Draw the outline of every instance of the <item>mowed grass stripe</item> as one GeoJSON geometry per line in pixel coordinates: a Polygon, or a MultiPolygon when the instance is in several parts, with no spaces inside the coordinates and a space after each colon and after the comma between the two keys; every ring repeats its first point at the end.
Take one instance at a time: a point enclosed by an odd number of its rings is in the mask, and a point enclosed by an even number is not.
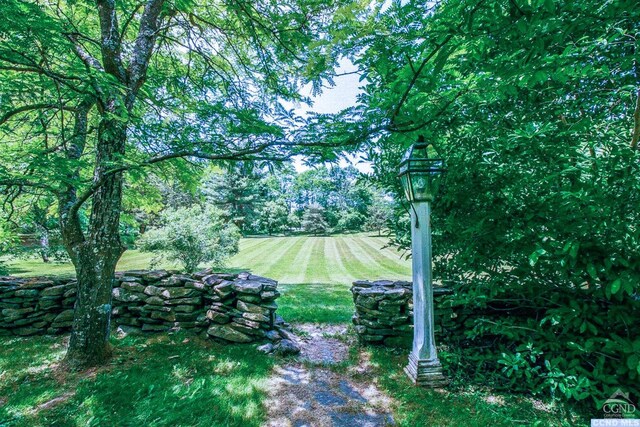
{"type": "Polygon", "coordinates": [[[271,240],[274,238],[254,238],[248,237],[250,238],[242,238],[239,243],[240,249],[240,251],[247,250],[248,250],[258,245],[263,244],[264,244],[266,240],[271,240]]]}
{"type": "MultiPolygon", "coordinates": [[[[287,252],[289,248],[297,243],[298,238],[277,238],[277,243],[276,247],[272,249],[261,246],[247,256],[246,253],[241,251],[233,260],[233,265],[241,269],[249,269],[255,274],[261,275],[269,277],[268,273],[275,263],[282,260],[282,258],[287,252]]],[[[277,280],[277,277],[272,277],[277,280]]]]}
{"type": "Polygon", "coordinates": [[[296,254],[299,253],[305,242],[305,238],[301,237],[289,237],[289,244],[283,244],[276,252],[265,254],[265,260],[270,261],[270,265],[258,274],[280,281],[283,274],[283,272],[288,272],[291,268],[292,259],[294,259],[296,254]]]}
{"type": "Polygon", "coordinates": [[[369,279],[395,279],[402,275],[393,269],[388,268],[378,261],[370,248],[363,243],[354,238],[348,246],[348,249],[351,254],[351,257],[371,266],[370,269],[372,273],[376,272],[378,275],[369,279]]]}
{"type": "Polygon", "coordinates": [[[282,274],[281,282],[291,284],[308,283],[304,281],[307,269],[312,253],[313,242],[310,237],[302,238],[303,243],[298,252],[292,260],[288,268],[282,274]]]}
{"type": "Polygon", "coordinates": [[[336,238],[327,238],[325,241],[325,246],[324,251],[327,258],[327,262],[325,266],[326,276],[329,279],[330,283],[345,284],[349,284],[357,279],[349,273],[344,263],[343,257],[340,254],[337,247],[336,238]]]}
{"type": "Polygon", "coordinates": [[[375,242],[371,242],[370,238],[357,238],[357,242],[368,249],[368,253],[378,262],[386,268],[399,274],[408,276],[410,273],[410,265],[407,263],[403,263],[397,256],[395,259],[379,249],[375,246],[375,242]]]}
{"type": "Polygon", "coordinates": [[[252,246],[246,249],[241,249],[239,253],[230,260],[234,262],[237,257],[245,262],[244,268],[252,268],[252,265],[258,255],[263,254],[267,254],[269,253],[278,246],[283,238],[273,238],[271,239],[266,239],[258,244],[252,246]]]}
{"type": "Polygon", "coordinates": [[[398,251],[396,246],[390,246],[387,238],[381,237],[375,237],[370,236],[364,237],[365,241],[370,242],[370,245],[384,254],[389,258],[394,260],[403,265],[410,265],[410,261],[404,259],[402,255],[404,251],[398,251]]]}
{"type": "Polygon", "coordinates": [[[346,240],[351,242],[353,238],[336,237],[336,243],[339,255],[342,258],[345,268],[354,279],[355,280],[361,280],[372,279],[376,274],[373,269],[373,266],[367,265],[353,255],[346,240]]]}
{"type": "Polygon", "coordinates": [[[326,237],[312,237],[310,243],[310,250],[311,254],[304,273],[304,278],[300,283],[327,283],[326,268],[326,254],[324,249],[326,237]]]}

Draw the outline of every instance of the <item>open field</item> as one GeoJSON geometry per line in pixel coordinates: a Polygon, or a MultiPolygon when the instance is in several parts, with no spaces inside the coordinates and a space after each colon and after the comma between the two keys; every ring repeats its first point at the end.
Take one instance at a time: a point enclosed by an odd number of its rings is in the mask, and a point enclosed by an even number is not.
{"type": "Polygon", "coordinates": [[[284,284],[349,284],[355,279],[409,279],[411,272],[410,261],[402,259],[399,253],[391,248],[382,249],[386,242],[385,238],[371,237],[364,234],[323,237],[300,236],[244,239],[241,243],[241,252],[230,260],[229,266],[234,268],[249,269],[254,273],[275,279],[284,284]]]}
{"type": "MultiPolygon", "coordinates": [[[[240,241],[240,252],[229,261],[228,266],[233,269],[249,270],[256,274],[272,278],[283,284],[343,284],[348,285],[355,279],[410,279],[410,261],[402,259],[399,253],[392,248],[380,249],[386,244],[386,238],[372,237],[364,234],[323,237],[300,236],[288,237],[247,238],[240,241]]],[[[73,275],[73,266],[69,263],[53,263],[45,264],[39,259],[19,260],[7,262],[12,274],[19,276],[42,275],[73,275]]],[[[148,268],[153,255],[135,250],[126,251],[118,265],[118,270],[139,269],[148,268]]],[[[175,265],[162,264],[163,268],[179,268],[175,265]]]]}

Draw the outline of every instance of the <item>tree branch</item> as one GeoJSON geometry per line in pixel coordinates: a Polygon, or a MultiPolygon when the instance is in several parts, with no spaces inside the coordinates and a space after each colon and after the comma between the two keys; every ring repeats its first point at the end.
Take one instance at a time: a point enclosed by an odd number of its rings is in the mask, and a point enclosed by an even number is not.
{"type": "Polygon", "coordinates": [[[640,87],[637,92],[636,103],[633,117],[634,119],[634,125],[631,143],[631,149],[638,149],[638,144],[640,140],[640,87]]]}
{"type": "Polygon", "coordinates": [[[27,105],[20,107],[6,113],[0,117],[0,125],[2,125],[14,116],[24,112],[42,109],[58,109],[68,111],[74,111],[75,109],[71,107],[67,107],[63,105],[42,103],[38,104],[27,105]]]}
{"type": "Polygon", "coordinates": [[[67,36],[74,46],[74,50],[76,54],[84,63],[88,68],[92,68],[96,70],[104,71],[103,67],[98,60],[94,57],[79,44],[77,40],[77,35],[71,34],[67,36]]]}
{"type": "Polygon", "coordinates": [[[154,48],[158,29],[158,19],[165,0],[148,0],[145,6],[140,22],[140,28],[135,43],[134,52],[132,60],[127,71],[130,93],[128,101],[128,107],[131,108],[134,100],[140,88],[144,82],[147,72],[147,68],[154,48]]]}
{"type": "MultiPolygon", "coordinates": [[[[435,47],[420,64],[418,68],[414,72],[414,74],[403,94],[391,117],[391,123],[393,123],[399,114],[404,103],[406,102],[411,91],[415,85],[422,72],[428,63],[443,46],[444,46],[454,37],[455,33],[451,32],[442,42],[438,43],[435,47]]],[[[471,18],[484,2],[486,0],[480,0],[467,15],[467,19],[471,19],[471,18]]],[[[460,24],[457,29],[459,29],[463,24],[460,24]]],[[[412,70],[413,66],[411,66],[412,70]]]]}
{"type": "Polygon", "coordinates": [[[100,24],[101,36],[101,53],[105,71],[115,76],[121,82],[126,82],[126,73],[122,63],[120,38],[118,32],[118,28],[117,17],[115,9],[115,0],[96,0],[100,24]]]}

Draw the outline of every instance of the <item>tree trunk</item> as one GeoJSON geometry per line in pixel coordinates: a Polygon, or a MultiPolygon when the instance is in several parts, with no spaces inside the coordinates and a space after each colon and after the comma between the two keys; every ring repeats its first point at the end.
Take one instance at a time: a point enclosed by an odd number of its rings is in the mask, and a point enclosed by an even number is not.
{"type": "Polygon", "coordinates": [[[83,368],[101,365],[110,357],[111,351],[109,343],[112,293],[115,268],[121,252],[107,248],[100,248],[88,246],[82,252],[75,261],[77,284],[77,298],[75,306],[74,318],[68,351],[64,360],[71,368],[83,368]]]}
{"type": "Polygon", "coordinates": [[[99,126],[94,177],[94,184],[98,185],[93,194],[91,215],[87,232],[81,243],[72,245],[70,253],[75,267],[78,284],[73,324],[69,346],[64,362],[72,368],[84,368],[102,364],[108,359],[110,352],[109,342],[112,290],[116,265],[124,250],[119,233],[119,224],[122,200],[123,172],[113,172],[109,169],[119,160],[124,152],[126,139],[126,126],[121,121],[110,119],[102,119],[99,126]]]}
{"type": "Polygon", "coordinates": [[[48,263],[49,261],[49,251],[50,247],[49,242],[49,234],[47,229],[43,227],[41,228],[40,237],[40,251],[41,257],[44,263],[48,263]]]}

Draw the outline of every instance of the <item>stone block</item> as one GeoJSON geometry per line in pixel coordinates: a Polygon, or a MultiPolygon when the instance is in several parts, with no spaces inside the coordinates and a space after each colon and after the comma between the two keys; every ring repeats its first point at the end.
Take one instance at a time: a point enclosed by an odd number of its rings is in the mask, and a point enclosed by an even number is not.
{"type": "Polygon", "coordinates": [[[32,307],[28,307],[24,308],[14,309],[11,308],[3,309],[1,313],[6,318],[16,318],[21,317],[27,314],[34,312],[36,310],[32,307]]]}
{"type": "Polygon", "coordinates": [[[259,313],[266,315],[268,315],[270,311],[269,309],[262,306],[246,302],[239,300],[237,304],[237,309],[244,312],[259,313]]]}
{"type": "Polygon", "coordinates": [[[150,314],[151,318],[153,319],[157,319],[172,322],[176,321],[176,317],[175,313],[169,312],[165,312],[155,311],[150,314]]]}
{"type": "Polygon", "coordinates": [[[185,288],[181,288],[175,287],[177,288],[169,288],[165,289],[161,292],[160,296],[166,299],[191,298],[190,297],[200,296],[199,292],[193,289],[185,288]]]}
{"type": "Polygon", "coordinates": [[[164,289],[153,285],[149,285],[145,287],[144,292],[146,295],[153,296],[160,296],[164,289]]]}
{"type": "Polygon", "coordinates": [[[271,301],[276,299],[282,295],[277,291],[264,291],[260,293],[260,298],[265,301],[271,301]]]}
{"type": "Polygon", "coordinates": [[[169,276],[171,274],[165,270],[153,270],[151,271],[145,271],[142,276],[145,282],[150,283],[157,282],[169,276]]]}
{"type": "Polygon", "coordinates": [[[134,293],[126,290],[122,288],[113,288],[112,293],[114,300],[122,302],[136,302],[143,301],[145,296],[144,294],[134,293]]]}
{"type": "Polygon", "coordinates": [[[199,295],[198,297],[173,299],[165,300],[165,304],[168,305],[188,305],[201,306],[202,304],[202,299],[199,295]]]}
{"type": "Polygon", "coordinates": [[[56,316],[54,320],[54,323],[65,322],[72,321],[74,316],[74,310],[66,310],[56,316]]]}
{"type": "Polygon", "coordinates": [[[51,296],[61,296],[70,288],[66,285],[60,285],[56,286],[53,286],[42,290],[40,294],[40,295],[44,297],[51,296]]]}
{"type": "Polygon", "coordinates": [[[263,283],[257,281],[245,280],[239,280],[234,282],[233,283],[233,288],[236,292],[240,293],[251,294],[259,294],[263,289],[263,283]]]}
{"type": "Polygon", "coordinates": [[[18,297],[36,297],[39,295],[39,291],[36,289],[20,289],[15,291],[14,295],[18,297]]]}
{"type": "Polygon", "coordinates": [[[270,317],[260,313],[244,312],[242,315],[243,318],[246,319],[257,322],[265,323],[269,323],[270,321],[270,317]]]}
{"type": "Polygon", "coordinates": [[[120,288],[121,288],[127,291],[139,293],[144,293],[146,287],[143,285],[139,283],[135,282],[125,282],[121,284],[120,288]]]}
{"type": "Polygon", "coordinates": [[[164,305],[165,300],[161,298],[156,296],[154,296],[147,298],[145,301],[146,304],[151,305],[164,305]]]}
{"type": "Polygon", "coordinates": [[[215,323],[221,324],[225,324],[229,322],[231,319],[229,315],[212,310],[208,310],[206,314],[206,317],[210,320],[215,323]]]}
{"type": "Polygon", "coordinates": [[[204,283],[202,282],[194,281],[190,281],[186,283],[185,282],[185,287],[190,289],[194,289],[198,291],[203,292],[204,291],[206,287],[204,283]]]}
{"type": "Polygon", "coordinates": [[[221,298],[225,298],[232,294],[234,291],[234,286],[233,282],[225,280],[218,284],[213,288],[216,294],[221,298]]]}
{"type": "Polygon", "coordinates": [[[175,314],[176,320],[182,322],[188,322],[197,320],[197,319],[204,314],[196,312],[188,313],[182,313],[178,312],[176,313],[175,314]]]}
{"type": "Polygon", "coordinates": [[[210,275],[203,276],[200,280],[204,283],[209,286],[214,286],[218,284],[224,280],[224,279],[220,278],[219,275],[215,274],[208,274],[210,275]]]}
{"type": "Polygon", "coordinates": [[[213,337],[220,338],[228,341],[242,343],[248,343],[254,340],[248,335],[237,330],[227,325],[213,325],[207,329],[207,334],[213,337]]]}
{"type": "Polygon", "coordinates": [[[253,329],[259,329],[260,327],[260,323],[255,321],[250,320],[245,318],[234,318],[231,323],[239,324],[247,327],[253,329]]]}
{"type": "Polygon", "coordinates": [[[237,297],[238,300],[250,303],[257,304],[262,302],[264,300],[259,296],[261,295],[251,294],[238,294],[237,297]]]}
{"type": "Polygon", "coordinates": [[[244,334],[255,337],[262,337],[264,336],[264,332],[262,329],[258,328],[252,328],[248,326],[239,323],[233,322],[229,324],[228,325],[228,326],[244,334]]]}
{"type": "Polygon", "coordinates": [[[191,305],[179,305],[172,308],[177,312],[190,313],[194,311],[195,311],[195,307],[191,305]]]}

